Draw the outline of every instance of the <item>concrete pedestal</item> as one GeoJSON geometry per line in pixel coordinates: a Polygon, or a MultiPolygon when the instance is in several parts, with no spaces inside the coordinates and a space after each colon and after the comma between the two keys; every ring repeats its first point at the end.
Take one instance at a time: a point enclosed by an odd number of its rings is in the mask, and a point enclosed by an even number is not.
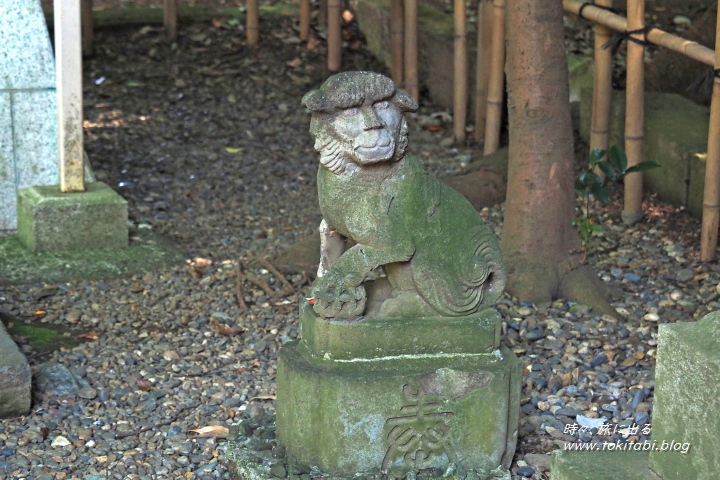
{"type": "Polygon", "coordinates": [[[128,246],[127,203],[123,198],[102,182],[95,182],[86,184],[86,191],[79,193],[62,193],[57,185],[49,186],[34,186],[21,189],[18,193],[18,228],[17,235],[24,247],[33,252],[94,248],[123,248],[128,246]]]}
{"type": "Polygon", "coordinates": [[[285,447],[290,465],[315,466],[325,473],[337,476],[351,476],[357,473],[394,472],[398,474],[434,469],[446,470],[453,466],[461,471],[473,470],[483,479],[499,467],[508,468],[514,452],[517,436],[521,371],[521,362],[505,348],[499,348],[498,326],[500,318],[496,311],[489,309],[469,318],[368,319],[353,322],[335,322],[317,318],[310,305],[301,306],[302,339],[282,347],[278,360],[277,434],[279,443],[285,447]]]}

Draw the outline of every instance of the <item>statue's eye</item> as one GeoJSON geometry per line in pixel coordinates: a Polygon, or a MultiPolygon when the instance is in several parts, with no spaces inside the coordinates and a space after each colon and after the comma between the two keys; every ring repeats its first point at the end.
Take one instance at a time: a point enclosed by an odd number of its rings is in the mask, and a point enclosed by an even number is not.
{"type": "Polygon", "coordinates": [[[390,104],[390,102],[386,100],[382,101],[380,101],[375,104],[376,108],[382,109],[386,109],[389,108],[390,104]]]}
{"type": "Polygon", "coordinates": [[[354,116],[358,114],[359,113],[359,109],[354,107],[350,108],[349,108],[342,110],[342,115],[347,116],[354,116]]]}

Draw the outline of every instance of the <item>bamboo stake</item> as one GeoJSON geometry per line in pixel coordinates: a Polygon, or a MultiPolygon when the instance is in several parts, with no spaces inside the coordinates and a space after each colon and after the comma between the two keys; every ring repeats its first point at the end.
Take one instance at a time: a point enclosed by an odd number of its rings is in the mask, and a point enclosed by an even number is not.
{"type": "Polygon", "coordinates": [[[93,0],[81,0],[81,14],[82,36],[82,48],[83,56],[87,57],[92,56],[94,48],[94,26],[92,13],[93,9],[93,0]]]}
{"type": "Polygon", "coordinates": [[[479,0],[478,5],[478,17],[477,26],[478,32],[476,66],[475,118],[475,139],[479,142],[483,141],[486,127],[487,95],[490,65],[490,54],[492,43],[492,0],[479,0]]]}
{"type": "Polygon", "coordinates": [[[164,0],[164,7],[163,11],[164,15],[164,25],[166,37],[167,41],[174,41],[177,37],[177,0],[164,0]]]}
{"type": "MultiPolygon", "coordinates": [[[[720,78],[715,74],[710,111],[710,122],[708,138],[708,145],[706,165],[703,204],[703,218],[701,236],[701,261],[706,262],[715,259],[718,239],[718,226],[720,219],[720,78]]],[[[720,69],[720,9],[718,9],[718,22],[716,28],[715,59],[714,68],[716,72],[720,69]]]]}
{"type": "Polygon", "coordinates": [[[249,47],[254,47],[257,45],[259,37],[259,13],[257,0],[247,0],[246,7],[246,40],[249,47]]]}
{"type": "Polygon", "coordinates": [[[54,25],[56,56],[56,85],[58,120],[59,185],[61,191],[65,193],[85,191],[83,141],[82,50],[81,41],[80,0],[62,0],[54,0],[54,25]]]}
{"type": "MultiPolygon", "coordinates": [[[[608,140],[610,109],[612,86],[612,50],[604,47],[610,39],[612,31],[606,26],[596,23],[594,27],[594,75],[590,146],[591,150],[595,149],[608,150],[608,140]]],[[[596,4],[607,7],[612,7],[612,0],[596,0],[596,4]]],[[[595,173],[602,176],[600,169],[596,168],[595,173]]]]}
{"type": "Polygon", "coordinates": [[[505,0],[493,0],[493,15],[494,19],[492,48],[488,90],[487,109],[487,120],[485,134],[484,155],[498,151],[502,116],[504,87],[505,41],[505,0]]]}
{"type": "Polygon", "coordinates": [[[300,19],[299,32],[301,40],[308,41],[310,37],[310,30],[311,8],[311,0],[300,0],[300,19]]]}
{"type": "Polygon", "coordinates": [[[342,44],[341,33],[341,18],[343,5],[341,0],[328,0],[328,70],[331,72],[336,72],[340,70],[341,66],[341,48],[342,44]]]}
{"type": "MultiPolygon", "coordinates": [[[[628,39],[627,44],[626,110],[625,115],[625,149],[628,161],[628,168],[641,162],[643,157],[644,129],[644,46],[628,39]]],[[[634,224],[642,218],[642,212],[641,208],[643,180],[641,171],[625,175],[624,184],[624,209],[622,213],[623,222],[627,224],[634,224]]],[[[628,24],[628,31],[638,30],[644,28],[644,0],[628,0],[627,4],[628,24]]],[[[644,41],[644,34],[632,34],[632,38],[644,41]]]]}
{"type": "Polygon", "coordinates": [[[419,90],[417,66],[417,49],[418,37],[417,33],[418,23],[418,4],[417,0],[405,0],[404,21],[405,33],[404,54],[405,90],[417,101],[419,101],[419,90]]]}
{"type": "MultiPolygon", "coordinates": [[[[715,65],[715,54],[713,50],[694,42],[663,31],[657,28],[654,28],[647,33],[648,40],[654,44],[664,47],[710,66],[715,65]]],[[[628,30],[628,21],[623,17],[591,5],[583,9],[583,17],[589,20],[606,26],[616,31],[624,31],[628,30]]],[[[564,11],[577,15],[583,3],[576,0],[563,0],[564,11]]]]}
{"type": "Polygon", "coordinates": [[[391,21],[390,31],[391,35],[391,47],[392,57],[391,76],[395,84],[399,86],[402,85],[404,64],[403,66],[404,34],[404,15],[403,0],[392,0],[391,21]]]}
{"type": "Polygon", "coordinates": [[[466,16],[466,11],[465,0],[454,0],[454,81],[453,122],[454,140],[457,145],[461,145],[465,143],[466,134],[467,100],[467,93],[468,89],[467,80],[466,16]]]}

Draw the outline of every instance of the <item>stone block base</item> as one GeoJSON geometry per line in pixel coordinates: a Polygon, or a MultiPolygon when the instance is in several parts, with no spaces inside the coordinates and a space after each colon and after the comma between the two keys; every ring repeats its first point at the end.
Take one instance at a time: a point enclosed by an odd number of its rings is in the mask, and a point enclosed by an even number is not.
{"type": "Polygon", "coordinates": [[[550,480],[586,480],[590,478],[594,480],[663,480],[658,476],[648,468],[649,456],[648,452],[622,451],[572,451],[558,450],[553,452],[550,476],[550,480]]]}
{"type": "Polygon", "coordinates": [[[26,357],[20,352],[0,321],[0,377],[2,381],[0,385],[0,418],[9,416],[26,414],[30,411],[31,403],[31,370],[26,357]]]}
{"type": "Polygon", "coordinates": [[[100,181],[86,184],[86,191],[79,193],[61,193],[58,186],[34,186],[21,189],[18,193],[18,238],[27,249],[34,252],[94,248],[123,248],[128,247],[127,202],[109,187],[100,181]]]}
{"type": "Polygon", "coordinates": [[[474,470],[480,478],[485,478],[495,469],[509,466],[516,445],[521,373],[521,362],[504,347],[489,353],[467,354],[423,354],[365,359],[329,360],[312,355],[304,343],[294,342],[284,346],[278,354],[278,374],[277,429],[279,442],[285,447],[290,464],[312,465],[331,475],[348,476],[361,472],[418,472],[428,468],[474,470]]]}

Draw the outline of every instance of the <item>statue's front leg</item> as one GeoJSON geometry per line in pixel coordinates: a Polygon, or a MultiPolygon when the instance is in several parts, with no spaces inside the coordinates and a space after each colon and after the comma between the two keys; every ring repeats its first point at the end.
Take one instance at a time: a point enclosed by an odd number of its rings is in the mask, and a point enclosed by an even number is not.
{"type": "Polygon", "coordinates": [[[324,218],[320,224],[319,228],[320,238],[320,259],[317,273],[317,277],[323,277],[330,270],[333,265],[341,256],[345,250],[347,239],[336,230],[327,224],[324,218]]]}
{"type": "Polygon", "coordinates": [[[314,301],[314,310],[320,316],[326,318],[354,318],[360,316],[364,312],[366,300],[366,294],[363,282],[369,272],[381,265],[409,260],[414,252],[411,245],[396,245],[395,248],[381,249],[358,244],[347,250],[324,276],[317,279],[311,290],[314,301]]]}

